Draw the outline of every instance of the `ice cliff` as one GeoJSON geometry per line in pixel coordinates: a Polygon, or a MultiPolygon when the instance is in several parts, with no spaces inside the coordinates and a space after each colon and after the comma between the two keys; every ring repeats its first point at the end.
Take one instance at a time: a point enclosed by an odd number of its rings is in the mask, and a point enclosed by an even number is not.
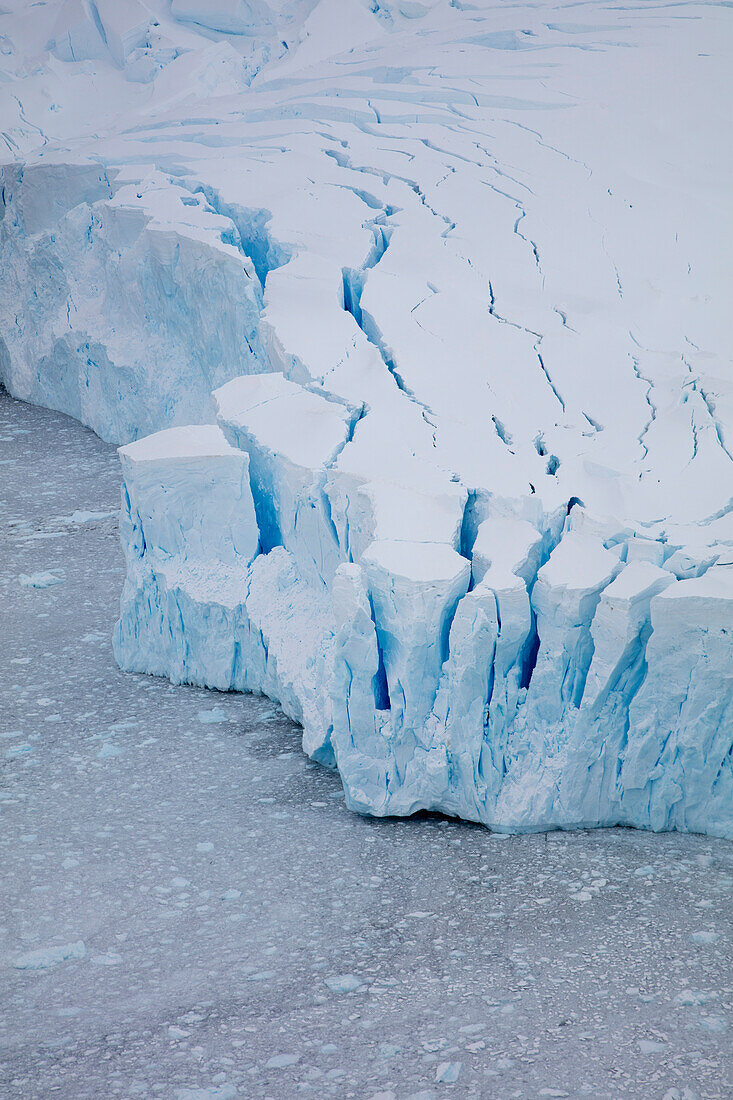
{"type": "Polygon", "coordinates": [[[19,3],[0,13],[0,127],[7,151],[0,186],[0,378],[15,395],[66,411],[122,447],[122,540],[128,567],[114,649],[122,667],[225,690],[264,692],[302,725],[305,752],[339,771],[350,808],[379,816],[434,809],[507,831],[619,824],[733,835],[733,378],[730,355],[730,160],[725,147],[726,99],[712,93],[729,75],[733,9],[649,2],[641,9],[591,2],[578,13],[551,5],[351,0],[216,0],[57,0],[32,13],[19,3]]]}

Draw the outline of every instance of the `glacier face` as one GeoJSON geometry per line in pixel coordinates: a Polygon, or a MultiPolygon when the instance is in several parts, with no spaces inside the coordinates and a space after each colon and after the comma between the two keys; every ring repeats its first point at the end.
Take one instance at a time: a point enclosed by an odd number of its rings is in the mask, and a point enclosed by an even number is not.
{"type": "Polygon", "coordinates": [[[733,42],[733,11],[724,5],[646,3],[643,9],[591,2],[578,13],[551,5],[347,0],[55,1],[32,13],[19,3],[0,14],[2,132],[8,151],[0,183],[0,378],[13,394],[70,413],[121,447],[126,581],[114,645],[122,666],[216,688],[267,693],[303,726],[305,751],[340,770],[349,806],[376,815],[435,809],[509,831],[616,823],[733,835],[733,378],[729,348],[731,160],[725,143],[727,62],[733,42]]]}
{"type": "Polygon", "coordinates": [[[265,692],[304,727],[304,749],[320,761],[338,766],[350,807],[371,814],[408,814],[425,807],[508,830],[615,824],[732,833],[733,782],[730,761],[733,714],[733,568],[713,565],[702,576],[683,579],[631,549],[636,536],[603,542],[579,505],[543,518],[536,527],[518,518],[489,516],[479,524],[472,561],[447,543],[378,537],[353,561],[331,520],[323,481],[328,470],[338,485],[333,443],[348,432],[348,417],[335,404],[276,375],[235,380],[214,394],[221,425],[167,430],[122,448],[124,540],[128,572],[114,644],[122,667],[227,690],[265,692]],[[293,418],[277,405],[293,402],[293,418]]]}

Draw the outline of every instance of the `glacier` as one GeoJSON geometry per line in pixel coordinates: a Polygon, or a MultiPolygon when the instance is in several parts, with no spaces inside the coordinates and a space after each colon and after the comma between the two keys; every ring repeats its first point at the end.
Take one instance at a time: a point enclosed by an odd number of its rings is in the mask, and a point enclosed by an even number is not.
{"type": "Polygon", "coordinates": [[[120,448],[125,582],[113,647],[121,667],[220,690],[265,693],[302,726],[304,751],[340,774],[350,809],[379,816],[434,810],[509,832],[617,824],[733,836],[733,378],[730,351],[730,156],[726,101],[733,12],[727,4],[599,3],[572,6],[429,0],[216,0],[54,0],[36,11],[16,2],[0,14],[0,98],[5,155],[0,170],[0,380],[17,397],[69,413],[120,448]]]}

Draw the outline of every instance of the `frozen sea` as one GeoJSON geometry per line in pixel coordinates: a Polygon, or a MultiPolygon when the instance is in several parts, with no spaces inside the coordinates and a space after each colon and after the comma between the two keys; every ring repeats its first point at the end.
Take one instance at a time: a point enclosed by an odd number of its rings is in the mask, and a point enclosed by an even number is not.
{"type": "Polygon", "coordinates": [[[114,449],[65,416],[20,404],[0,392],[1,783],[0,788],[0,1095],[4,1098],[227,1100],[308,1096],[377,1100],[565,1097],[722,1100],[733,1096],[732,844],[702,837],[613,830],[500,838],[479,827],[428,816],[404,820],[369,820],[346,812],[338,778],[302,756],[298,729],[266,700],[181,687],[118,671],[109,644],[124,575],[116,522],[120,476],[114,449]]]}

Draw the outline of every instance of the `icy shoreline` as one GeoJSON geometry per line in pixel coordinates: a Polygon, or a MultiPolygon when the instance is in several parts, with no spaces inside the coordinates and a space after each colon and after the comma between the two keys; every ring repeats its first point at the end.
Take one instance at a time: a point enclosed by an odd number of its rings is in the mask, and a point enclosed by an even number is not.
{"type": "MultiPolygon", "coordinates": [[[[304,467],[257,435],[254,424],[263,407],[258,376],[234,382],[214,396],[225,433],[209,427],[169,430],[121,448],[124,477],[122,535],[128,569],[114,649],[121,667],[219,689],[265,693],[304,727],[303,748],[314,758],[338,768],[351,809],[382,816],[436,810],[506,831],[619,824],[732,835],[733,790],[724,769],[730,735],[725,719],[730,706],[733,569],[712,567],[701,578],[682,580],[650,561],[656,544],[610,538],[607,550],[577,507],[542,535],[526,520],[493,515],[479,523],[472,562],[448,545],[376,538],[356,561],[348,561],[318,487],[329,474],[324,466],[304,467]],[[277,540],[269,552],[257,554],[262,537],[256,518],[266,508],[277,540]]],[[[292,441],[293,435],[272,394],[266,406],[278,433],[292,441]]],[[[300,397],[289,383],[285,400],[300,397]]]]}
{"type": "Polygon", "coordinates": [[[712,70],[724,79],[733,19],[722,7],[680,24],[655,2],[641,13],[606,5],[599,23],[558,23],[551,7],[504,11],[494,5],[386,4],[376,14],[358,0],[262,6],[261,20],[246,21],[236,2],[223,22],[190,3],[52,5],[41,20],[6,12],[8,85],[18,89],[0,188],[0,378],[15,395],[68,412],[123,449],[123,534],[128,572],[114,647],[123,667],[217,688],[264,692],[303,726],[305,752],[339,769],[351,807],[377,816],[434,809],[510,831],[620,824],[733,836],[733,399],[727,318],[730,288],[724,215],[732,172],[718,141],[720,104],[711,100],[712,70]]]}
{"type": "Polygon", "coordinates": [[[520,1090],[530,1100],[549,1089],[595,1100],[666,1096],[672,1089],[709,1100],[728,1100],[732,1072],[730,987],[733,845],[701,836],[620,829],[510,837],[431,815],[406,820],[365,818],[346,811],[339,778],[299,752],[299,730],[263,698],[216,693],[119,671],[109,646],[124,569],[112,509],[120,483],[115,452],[67,417],[15,401],[0,389],[0,449],[3,519],[0,529],[4,643],[0,648],[0,743],[4,757],[0,801],[0,847],[4,908],[0,944],[0,1080],[23,1100],[123,1098],[182,1100],[186,1090],[228,1090],[242,1100],[394,1096],[499,1100],[520,1090]],[[26,587],[19,574],[57,576],[52,588],[26,587]],[[461,1062],[457,1085],[438,1082],[439,1066],[461,1062]]]}

